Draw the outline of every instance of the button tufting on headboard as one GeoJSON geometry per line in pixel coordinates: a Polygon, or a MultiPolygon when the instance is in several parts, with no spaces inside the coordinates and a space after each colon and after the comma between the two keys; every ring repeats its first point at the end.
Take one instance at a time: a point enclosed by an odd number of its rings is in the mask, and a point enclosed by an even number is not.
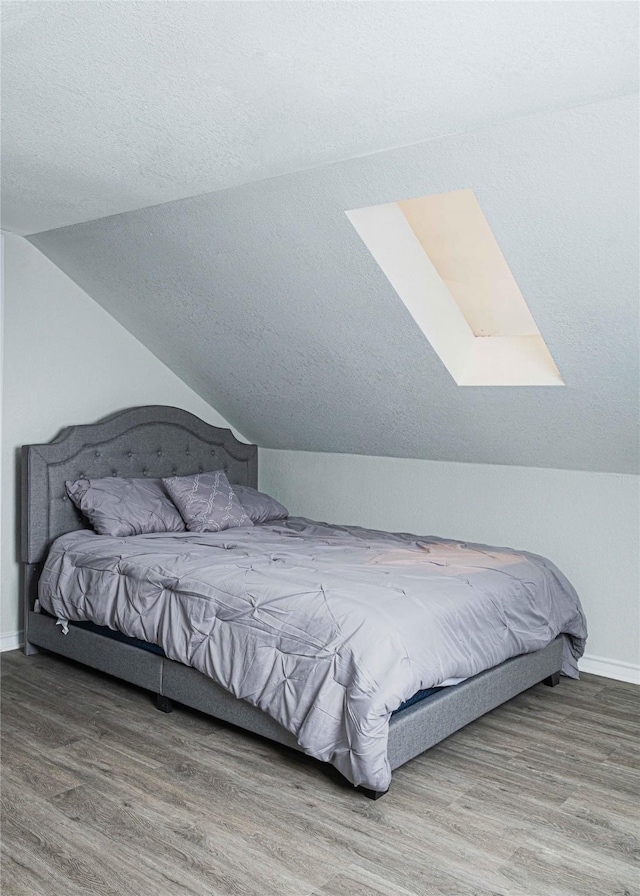
{"type": "Polygon", "coordinates": [[[81,478],[101,478],[107,476],[142,476],[155,478],[183,475],[212,468],[212,457],[217,469],[223,468],[232,483],[257,487],[257,448],[238,441],[230,431],[211,426],[185,411],[159,406],[129,409],[96,424],[68,428],[54,443],[23,448],[23,474],[24,480],[22,556],[25,562],[34,563],[43,560],[51,541],[59,535],[82,527],[84,522],[65,492],[65,481],[81,478]],[[119,471],[124,459],[124,469],[119,471]]]}

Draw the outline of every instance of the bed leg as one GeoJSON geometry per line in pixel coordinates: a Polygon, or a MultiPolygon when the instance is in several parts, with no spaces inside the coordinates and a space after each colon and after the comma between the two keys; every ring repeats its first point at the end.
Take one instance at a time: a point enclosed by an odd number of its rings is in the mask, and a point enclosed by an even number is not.
{"type": "Polygon", "coordinates": [[[355,789],[371,800],[377,800],[386,794],[389,791],[375,791],[358,785],[355,789]]]}
{"type": "Polygon", "coordinates": [[[31,656],[39,653],[39,649],[34,645],[27,641],[25,641],[23,648],[24,654],[27,656],[31,656]]]}
{"type": "Polygon", "coordinates": [[[156,694],[156,706],[158,710],[167,713],[171,713],[173,708],[171,699],[166,696],[160,694],[156,694]]]}
{"type": "Polygon", "coordinates": [[[555,671],[552,675],[548,677],[543,680],[543,684],[544,684],[550,687],[554,687],[558,685],[560,681],[560,675],[561,675],[560,671],[555,671]]]}

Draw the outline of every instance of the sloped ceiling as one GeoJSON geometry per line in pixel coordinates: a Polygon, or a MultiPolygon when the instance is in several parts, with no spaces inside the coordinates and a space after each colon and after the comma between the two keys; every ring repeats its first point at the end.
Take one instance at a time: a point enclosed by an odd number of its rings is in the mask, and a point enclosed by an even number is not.
{"type": "Polygon", "coordinates": [[[26,235],[245,183],[479,127],[542,110],[556,109],[637,90],[637,5],[632,2],[339,2],[148,2],[5,0],[2,4],[3,228],[26,235]]]}
{"type": "MultiPolygon", "coordinates": [[[[622,472],[636,469],[638,244],[637,221],[637,4],[630,2],[512,2],[220,3],[2,0],[2,227],[25,235],[241,431],[264,446],[622,472]],[[567,386],[556,388],[459,387],[455,384],[348,221],[344,210],[464,188],[473,189],[567,386]]],[[[74,333],[60,351],[74,351],[74,333]]]]}
{"type": "MultiPolygon", "coordinates": [[[[247,436],[268,447],[624,472],[637,468],[638,300],[637,97],[629,96],[536,115],[462,134],[32,236],[36,245],[247,436]],[[348,221],[344,210],[462,188],[473,189],[567,386],[561,388],[457,387],[348,221]]],[[[74,351],[71,332],[61,351],[74,351]]]]}

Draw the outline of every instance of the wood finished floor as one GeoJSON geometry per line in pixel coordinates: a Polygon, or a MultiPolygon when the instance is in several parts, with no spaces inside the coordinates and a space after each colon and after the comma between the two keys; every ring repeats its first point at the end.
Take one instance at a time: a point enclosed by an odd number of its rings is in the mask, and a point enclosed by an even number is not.
{"type": "Polygon", "coordinates": [[[16,651],[1,656],[3,896],[292,896],[630,896],[640,895],[640,783],[638,730],[639,688],[586,674],[579,683],[563,679],[557,688],[536,687],[479,720],[394,773],[392,790],[376,803],[334,782],[317,762],[179,707],[170,716],[157,712],[149,693],[47,653],[28,658],[16,651]]]}

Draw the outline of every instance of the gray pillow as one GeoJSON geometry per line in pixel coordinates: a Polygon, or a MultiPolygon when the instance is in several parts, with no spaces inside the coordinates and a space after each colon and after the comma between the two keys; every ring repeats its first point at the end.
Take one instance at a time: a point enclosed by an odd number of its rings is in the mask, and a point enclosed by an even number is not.
{"type": "Polygon", "coordinates": [[[185,531],[185,525],[178,511],[166,493],[160,479],[129,479],[117,477],[109,477],[101,479],[83,479],[65,482],[68,495],[83,514],[97,533],[116,537],[163,532],[174,532],[185,531]]]}
{"type": "Polygon", "coordinates": [[[217,531],[243,526],[253,526],[251,519],[245,512],[243,507],[222,470],[201,473],[188,476],[167,478],[162,481],[183,518],[188,530],[196,532],[217,531]]]}
{"type": "Polygon", "coordinates": [[[274,498],[266,494],[247,486],[234,485],[234,490],[240,501],[245,511],[254,523],[261,523],[280,520],[287,518],[289,514],[288,510],[274,498]]]}

